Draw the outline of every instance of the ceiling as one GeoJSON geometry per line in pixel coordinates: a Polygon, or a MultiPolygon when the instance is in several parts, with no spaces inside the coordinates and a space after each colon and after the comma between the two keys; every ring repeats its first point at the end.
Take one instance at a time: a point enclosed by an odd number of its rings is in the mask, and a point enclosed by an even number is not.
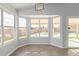
{"type": "Polygon", "coordinates": [[[27,9],[35,6],[35,3],[8,3],[17,10],[22,9],[26,9],[27,7],[27,9]]]}
{"type": "MultiPolygon", "coordinates": [[[[16,9],[17,10],[25,9],[34,8],[35,7],[35,3],[9,3],[9,5],[10,5],[16,9]]],[[[59,5],[57,6],[61,5],[65,5],[62,3],[57,3],[59,4],[55,3],[52,3],[48,4],[50,3],[45,3],[45,5],[50,5],[54,6],[57,5],[55,6],[59,5]]]]}

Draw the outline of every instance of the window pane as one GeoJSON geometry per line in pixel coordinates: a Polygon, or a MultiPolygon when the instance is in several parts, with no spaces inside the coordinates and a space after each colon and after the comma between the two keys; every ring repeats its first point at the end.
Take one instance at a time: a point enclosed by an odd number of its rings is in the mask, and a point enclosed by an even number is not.
{"type": "Polygon", "coordinates": [[[40,23],[43,24],[48,24],[48,19],[40,19],[40,23]]]}
{"type": "Polygon", "coordinates": [[[10,40],[15,39],[13,38],[14,36],[14,16],[9,14],[5,12],[3,12],[3,17],[4,21],[3,19],[4,31],[4,43],[9,41],[10,40]]]}
{"type": "Polygon", "coordinates": [[[48,37],[48,19],[40,19],[40,37],[48,37]]]}
{"type": "Polygon", "coordinates": [[[0,10],[0,46],[1,44],[1,8],[0,10]]]}
{"type": "Polygon", "coordinates": [[[31,37],[39,37],[39,19],[31,19],[31,37]]]}
{"type": "Polygon", "coordinates": [[[69,27],[68,25],[69,33],[69,38],[76,38],[77,36],[76,37],[77,31],[77,27],[79,26],[78,22],[79,24],[79,18],[69,18],[69,27]]]}
{"type": "Polygon", "coordinates": [[[48,37],[48,19],[32,19],[31,22],[31,37],[48,37]]]}
{"type": "Polygon", "coordinates": [[[60,36],[60,17],[59,16],[55,16],[54,18],[53,16],[53,36],[54,38],[58,38],[59,40],[60,36]]]}
{"type": "Polygon", "coordinates": [[[69,17],[68,20],[69,21],[68,24],[68,35],[69,33],[68,37],[69,39],[68,44],[69,42],[68,46],[71,47],[79,47],[79,17],[69,17]]]}
{"type": "Polygon", "coordinates": [[[31,19],[31,23],[34,24],[32,23],[37,24],[39,23],[39,19],[31,19]]]}
{"type": "Polygon", "coordinates": [[[39,24],[31,24],[31,37],[39,37],[39,24]]]}
{"type": "Polygon", "coordinates": [[[27,27],[26,23],[26,19],[24,18],[19,18],[19,39],[23,39],[27,37],[27,33],[26,32],[27,30],[26,25],[27,27]]]}

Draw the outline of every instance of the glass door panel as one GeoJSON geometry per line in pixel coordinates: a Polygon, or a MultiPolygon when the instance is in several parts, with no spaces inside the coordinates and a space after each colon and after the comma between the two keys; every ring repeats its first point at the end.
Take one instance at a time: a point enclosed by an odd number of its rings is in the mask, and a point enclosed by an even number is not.
{"type": "Polygon", "coordinates": [[[40,32],[39,30],[40,34],[40,37],[48,37],[48,19],[40,19],[40,32]]]}
{"type": "Polygon", "coordinates": [[[60,16],[56,16],[54,17],[53,18],[53,25],[52,29],[53,33],[53,38],[61,39],[60,38],[60,16]]]}
{"type": "Polygon", "coordinates": [[[40,24],[40,37],[48,37],[48,23],[46,24],[40,24]]]}
{"type": "Polygon", "coordinates": [[[31,37],[39,37],[39,24],[31,24],[31,37]]]}

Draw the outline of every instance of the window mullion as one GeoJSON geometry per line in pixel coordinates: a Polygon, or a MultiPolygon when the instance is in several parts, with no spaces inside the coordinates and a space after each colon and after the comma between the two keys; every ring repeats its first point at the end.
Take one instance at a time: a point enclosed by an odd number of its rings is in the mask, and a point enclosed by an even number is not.
{"type": "MultiPolygon", "coordinates": [[[[40,17],[39,19],[39,31],[40,29],[40,17]]],[[[40,30],[39,32],[39,38],[40,36],[40,30]]]]}
{"type": "Polygon", "coordinates": [[[4,42],[4,32],[3,21],[4,21],[3,18],[3,10],[1,8],[1,42],[3,46],[4,42]]]}

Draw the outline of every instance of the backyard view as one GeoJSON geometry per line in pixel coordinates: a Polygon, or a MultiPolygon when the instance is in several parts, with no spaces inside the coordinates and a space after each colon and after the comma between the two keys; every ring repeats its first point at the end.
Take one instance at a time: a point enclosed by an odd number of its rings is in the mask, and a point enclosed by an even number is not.
{"type": "Polygon", "coordinates": [[[40,36],[43,37],[48,37],[48,19],[40,19],[40,36]]]}
{"type": "Polygon", "coordinates": [[[39,19],[31,19],[31,37],[39,37],[39,19]]]}
{"type": "MultiPolygon", "coordinates": [[[[8,42],[14,39],[14,16],[10,14],[8,14],[8,13],[4,11],[3,14],[3,34],[4,32],[3,37],[4,35],[3,40],[4,38],[4,43],[8,42]]],[[[26,30],[27,32],[26,25],[26,19],[22,18],[19,18],[19,39],[23,39],[26,38],[26,30]]],[[[1,41],[1,18],[0,19],[0,43],[1,41]]],[[[1,13],[0,15],[1,16],[1,13]]]]}
{"type": "Polygon", "coordinates": [[[4,37],[4,42],[8,42],[10,40],[14,39],[14,16],[9,14],[5,12],[3,12],[3,25],[4,37]]]}
{"type": "Polygon", "coordinates": [[[27,32],[26,34],[27,30],[26,19],[24,18],[19,18],[19,39],[23,39],[27,38],[27,32]]]}
{"type": "Polygon", "coordinates": [[[72,47],[79,47],[79,18],[74,17],[70,17],[72,18],[69,18],[69,23],[68,27],[69,33],[69,46],[72,47]]]}
{"type": "Polygon", "coordinates": [[[31,37],[48,37],[48,19],[31,19],[31,37]]]}

